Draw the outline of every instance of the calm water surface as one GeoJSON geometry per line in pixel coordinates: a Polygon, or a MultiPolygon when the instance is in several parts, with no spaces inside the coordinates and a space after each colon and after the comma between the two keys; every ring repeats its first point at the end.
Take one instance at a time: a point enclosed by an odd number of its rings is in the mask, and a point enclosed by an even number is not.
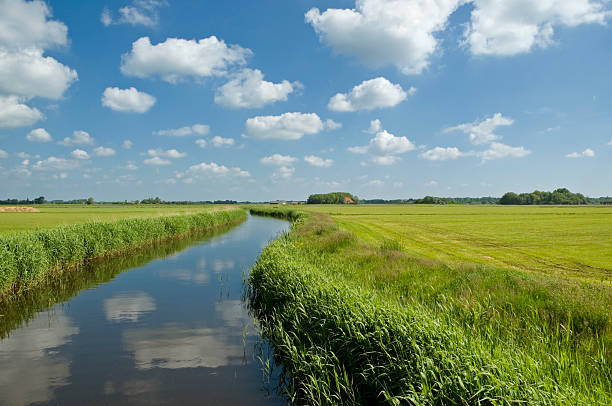
{"type": "Polygon", "coordinates": [[[274,382],[267,384],[258,356],[267,352],[242,299],[244,280],[247,271],[266,243],[288,228],[287,222],[266,218],[251,217],[245,223],[220,235],[201,237],[196,240],[162,244],[127,257],[108,260],[89,266],[90,280],[84,280],[82,271],[73,281],[69,278],[53,288],[56,296],[34,295],[23,303],[0,309],[0,330],[4,336],[0,343],[0,405],[44,404],[77,405],[112,404],[217,404],[221,405],[284,404],[283,400],[274,394],[274,382]],[[41,312],[50,300],[65,301],[41,312]]]}

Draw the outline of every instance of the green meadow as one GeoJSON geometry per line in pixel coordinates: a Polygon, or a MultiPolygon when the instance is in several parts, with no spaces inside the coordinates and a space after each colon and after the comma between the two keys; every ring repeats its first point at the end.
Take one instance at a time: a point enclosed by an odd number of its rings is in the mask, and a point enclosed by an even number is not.
{"type": "Polygon", "coordinates": [[[566,277],[610,284],[612,280],[612,206],[511,206],[489,205],[357,205],[309,206],[304,209],[329,214],[342,229],[353,233],[362,240],[377,244],[383,241],[393,241],[403,253],[451,264],[469,263],[566,277]]]}
{"type": "Polygon", "coordinates": [[[0,213],[0,234],[42,228],[50,228],[63,225],[95,221],[111,221],[128,218],[143,217],[153,217],[167,215],[200,213],[211,210],[216,210],[223,206],[203,205],[89,205],[35,205],[34,208],[39,209],[39,213],[17,212],[0,213]]]}
{"type": "Polygon", "coordinates": [[[295,221],[291,232],[267,246],[251,272],[249,288],[252,309],[261,321],[264,333],[274,346],[276,357],[289,377],[282,387],[294,402],[308,404],[416,404],[420,405],[605,404],[612,402],[612,315],[611,256],[612,209],[593,207],[402,206],[309,206],[297,208],[253,207],[253,214],[284,216],[295,221]]]}

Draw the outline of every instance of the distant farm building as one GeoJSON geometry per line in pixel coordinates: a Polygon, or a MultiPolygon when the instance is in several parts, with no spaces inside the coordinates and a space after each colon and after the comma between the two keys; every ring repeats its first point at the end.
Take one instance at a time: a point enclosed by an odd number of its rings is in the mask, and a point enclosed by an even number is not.
{"type": "Polygon", "coordinates": [[[354,204],[355,202],[351,198],[347,196],[346,198],[345,196],[344,203],[347,204],[354,204]]]}

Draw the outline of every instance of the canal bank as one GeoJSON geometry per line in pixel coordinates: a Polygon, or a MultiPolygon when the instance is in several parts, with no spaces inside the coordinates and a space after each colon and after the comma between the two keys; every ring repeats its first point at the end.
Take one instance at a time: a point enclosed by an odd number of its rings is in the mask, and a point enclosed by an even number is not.
{"type": "Polygon", "coordinates": [[[102,277],[83,286],[84,290],[68,293],[76,296],[45,311],[31,311],[31,320],[10,331],[0,343],[0,404],[227,404],[284,404],[285,400],[274,394],[275,379],[262,372],[261,359],[269,359],[268,345],[259,338],[258,330],[243,301],[243,290],[248,271],[264,246],[289,227],[287,222],[274,219],[251,217],[247,221],[223,234],[199,237],[189,245],[164,249],[162,242],[156,252],[144,254],[140,261],[127,260],[123,257],[114,257],[90,266],[99,268],[89,270],[102,277]]]}

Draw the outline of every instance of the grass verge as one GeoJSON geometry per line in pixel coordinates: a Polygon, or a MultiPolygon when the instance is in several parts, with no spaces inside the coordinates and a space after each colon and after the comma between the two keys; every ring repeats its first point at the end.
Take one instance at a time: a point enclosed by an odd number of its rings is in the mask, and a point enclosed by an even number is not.
{"type": "Polygon", "coordinates": [[[122,253],[133,249],[141,245],[163,240],[182,237],[194,232],[212,229],[246,219],[246,211],[239,209],[150,218],[135,218],[109,222],[94,222],[70,225],[50,229],[22,232],[0,236],[0,295],[18,295],[49,277],[61,277],[62,270],[94,258],[122,253]]]}
{"type": "MultiPolygon", "coordinates": [[[[583,404],[610,404],[612,381],[609,346],[612,297],[608,288],[479,265],[452,267],[440,262],[411,257],[397,250],[393,241],[383,241],[378,245],[363,242],[350,233],[342,230],[326,215],[312,213],[308,218],[294,211],[286,216],[295,221],[292,231],[266,247],[250,273],[249,292],[251,306],[275,350],[275,357],[286,373],[283,388],[294,402],[308,404],[369,404],[378,403],[428,405],[583,404]]],[[[251,213],[283,216],[282,211],[258,208],[251,213]]]]}

